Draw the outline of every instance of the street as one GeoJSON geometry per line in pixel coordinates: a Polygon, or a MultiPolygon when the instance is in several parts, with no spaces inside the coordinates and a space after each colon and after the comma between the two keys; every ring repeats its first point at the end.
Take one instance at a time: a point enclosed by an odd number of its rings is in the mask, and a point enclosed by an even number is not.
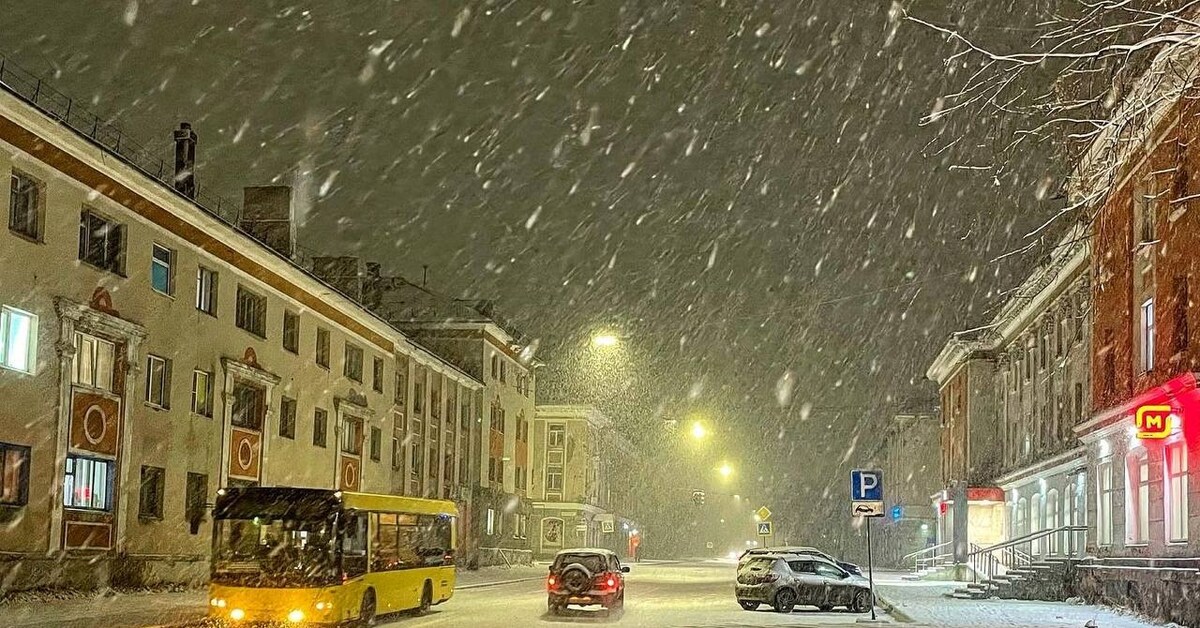
{"type": "Polygon", "coordinates": [[[839,611],[821,613],[814,608],[800,607],[788,615],[773,612],[765,606],[754,612],[742,611],[733,598],[734,563],[711,561],[666,564],[633,564],[627,582],[625,610],[606,616],[603,611],[571,610],[563,616],[547,615],[544,582],[539,580],[456,592],[451,600],[422,617],[386,618],[382,625],[410,628],[429,626],[469,626],[475,628],[565,624],[618,624],[622,626],[833,626],[854,624],[862,615],[839,611]]]}

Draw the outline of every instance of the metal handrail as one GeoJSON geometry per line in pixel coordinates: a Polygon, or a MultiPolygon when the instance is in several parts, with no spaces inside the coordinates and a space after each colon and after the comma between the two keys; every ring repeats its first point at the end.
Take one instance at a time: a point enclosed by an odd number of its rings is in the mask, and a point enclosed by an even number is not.
{"type": "Polygon", "coordinates": [[[922,563],[935,563],[940,559],[944,558],[947,554],[928,556],[921,556],[927,554],[932,554],[939,550],[951,546],[952,542],[943,543],[912,552],[902,557],[901,562],[906,562],[912,558],[914,562],[914,570],[920,569],[922,563]]]}
{"type": "MultiPolygon", "coordinates": [[[[1033,532],[1020,537],[986,547],[982,547],[972,544],[968,553],[973,581],[978,582],[980,573],[986,573],[987,579],[991,580],[1002,571],[1006,573],[1011,569],[1029,566],[1034,562],[1033,542],[1038,542],[1040,548],[1042,539],[1067,533],[1086,533],[1087,526],[1067,525],[1033,532]],[[1026,552],[1018,548],[1024,545],[1026,552]]],[[[1083,543],[1071,548],[1071,553],[1080,553],[1083,543]]]]}

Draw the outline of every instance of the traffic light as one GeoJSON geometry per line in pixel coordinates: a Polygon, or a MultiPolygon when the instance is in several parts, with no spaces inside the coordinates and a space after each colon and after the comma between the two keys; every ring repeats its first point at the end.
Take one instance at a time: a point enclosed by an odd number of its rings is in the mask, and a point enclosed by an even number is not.
{"type": "Polygon", "coordinates": [[[692,493],[692,500],[695,505],[699,506],[703,506],[705,503],[705,492],[702,490],[694,490],[692,493]]]}

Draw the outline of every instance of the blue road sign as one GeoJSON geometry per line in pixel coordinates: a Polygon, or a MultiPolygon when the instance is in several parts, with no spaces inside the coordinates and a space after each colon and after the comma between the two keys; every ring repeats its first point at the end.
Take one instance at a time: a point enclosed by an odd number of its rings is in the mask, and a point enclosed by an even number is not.
{"type": "Polygon", "coordinates": [[[851,501],[882,501],[883,495],[882,470],[854,469],[851,473],[851,501]]]}
{"type": "Polygon", "coordinates": [[[894,520],[898,520],[902,519],[903,515],[903,507],[899,505],[895,505],[891,510],[891,518],[894,520]]]}

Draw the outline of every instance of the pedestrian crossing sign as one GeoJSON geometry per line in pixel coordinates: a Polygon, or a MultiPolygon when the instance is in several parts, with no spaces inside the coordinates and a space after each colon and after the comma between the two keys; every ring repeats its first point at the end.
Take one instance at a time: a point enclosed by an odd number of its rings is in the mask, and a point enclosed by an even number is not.
{"type": "Polygon", "coordinates": [[[773,532],[772,522],[768,521],[762,521],[757,523],[757,535],[765,537],[767,536],[771,536],[773,532]]]}

